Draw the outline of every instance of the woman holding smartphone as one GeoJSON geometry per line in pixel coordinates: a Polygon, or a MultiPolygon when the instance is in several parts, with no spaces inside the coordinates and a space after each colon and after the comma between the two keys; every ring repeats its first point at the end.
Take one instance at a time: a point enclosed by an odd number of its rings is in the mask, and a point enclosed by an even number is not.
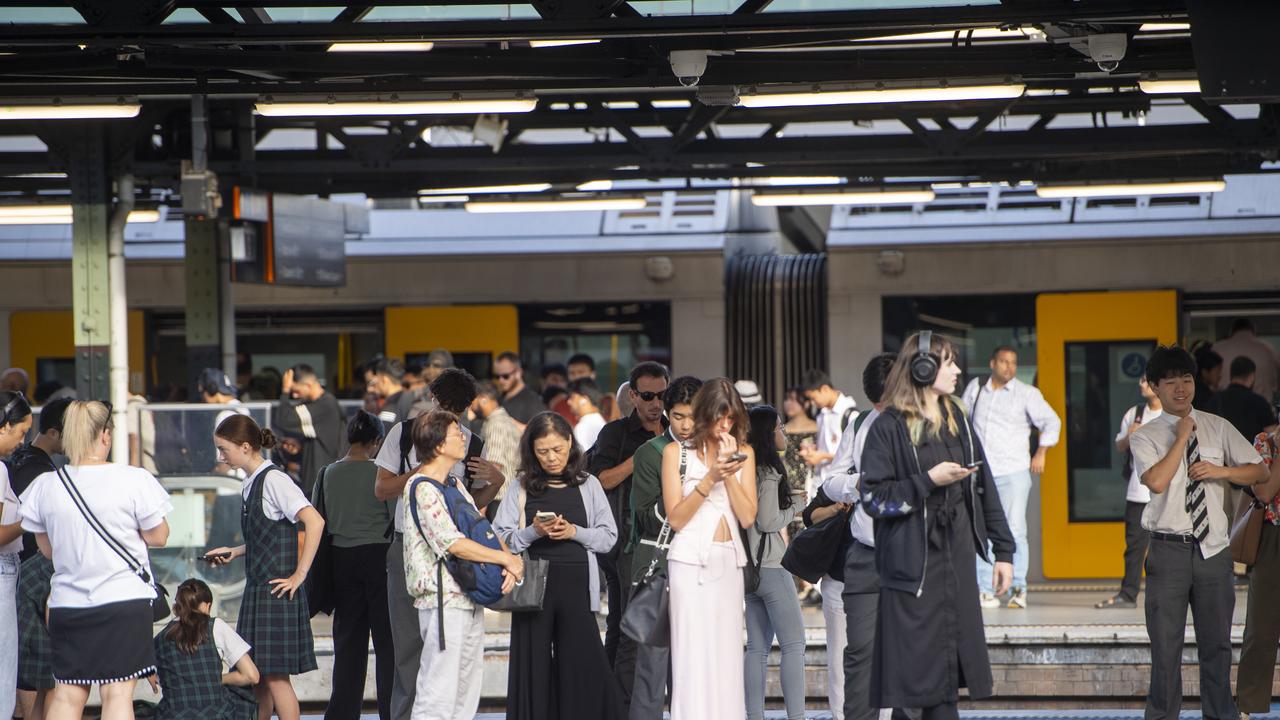
{"type": "Polygon", "coordinates": [[[595,554],[608,552],[617,540],[617,529],[602,487],[596,477],[582,470],[584,452],[574,441],[573,429],[563,417],[553,412],[542,412],[531,419],[520,441],[520,471],[517,488],[503,498],[493,526],[513,553],[527,552],[531,558],[550,561],[542,611],[512,613],[506,717],[512,720],[537,720],[590,718],[617,719],[624,717],[621,691],[609,667],[595,615],[599,608],[600,576],[595,554]]]}
{"type": "Polygon", "coordinates": [[[668,552],[673,690],[671,704],[672,720],[739,720],[746,716],[744,681],[744,586],[742,569],[747,559],[740,532],[755,523],[757,507],[755,456],[747,440],[749,421],[743,402],[729,380],[720,377],[704,383],[691,402],[696,429],[688,442],[670,444],[664,449],[662,473],[663,500],[669,524],[676,533],[668,552]]]}
{"type": "Polygon", "coordinates": [[[959,687],[967,687],[972,700],[991,696],[993,684],[979,604],[975,555],[985,558],[988,538],[994,551],[996,592],[1003,593],[1011,582],[1014,545],[992,476],[985,465],[982,445],[952,396],[960,373],[951,341],[926,331],[909,337],[890,372],[882,399],[886,407],[866,436],[860,480],[863,507],[875,521],[876,561],[881,584],[871,680],[872,708],[923,708],[923,720],[956,720],[959,687]]]}

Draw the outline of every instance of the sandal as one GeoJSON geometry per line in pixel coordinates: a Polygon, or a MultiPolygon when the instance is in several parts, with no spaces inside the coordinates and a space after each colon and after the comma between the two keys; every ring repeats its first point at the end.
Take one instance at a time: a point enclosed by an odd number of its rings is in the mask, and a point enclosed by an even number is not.
{"type": "Polygon", "coordinates": [[[1116,595],[1103,601],[1096,603],[1094,607],[1097,609],[1128,609],[1137,607],[1136,601],[1120,595],[1116,595]]]}

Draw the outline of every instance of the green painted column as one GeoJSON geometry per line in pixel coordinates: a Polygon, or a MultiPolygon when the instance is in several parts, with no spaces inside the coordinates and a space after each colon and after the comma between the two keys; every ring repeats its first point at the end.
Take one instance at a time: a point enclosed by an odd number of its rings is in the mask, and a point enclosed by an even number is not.
{"type": "Polygon", "coordinates": [[[215,219],[201,219],[188,217],[185,221],[185,263],[186,303],[185,320],[187,351],[187,373],[192,400],[199,399],[195,389],[196,380],[204,368],[221,368],[223,364],[221,352],[221,286],[219,260],[219,248],[226,232],[225,224],[215,219]]]}
{"type": "Polygon", "coordinates": [[[112,199],[112,191],[106,150],[105,129],[100,125],[89,125],[67,138],[73,211],[72,246],[72,299],[74,331],[76,389],[81,399],[109,400],[109,376],[110,298],[108,272],[108,225],[112,199]]]}

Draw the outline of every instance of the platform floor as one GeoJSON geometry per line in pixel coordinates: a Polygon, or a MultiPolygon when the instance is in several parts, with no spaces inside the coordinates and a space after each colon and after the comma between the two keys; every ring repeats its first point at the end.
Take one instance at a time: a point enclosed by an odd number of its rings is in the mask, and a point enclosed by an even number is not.
{"type": "MultiPolygon", "coordinates": [[[[961,711],[960,715],[963,720],[1141,720],[1144,713],[1140,710],[1106,709],[1107,708],[1084,710],[1013,710],[1009,711],[987,710],[961,711]]],[[[1280,705],[1273,705],[1270,713],[1263,715],[1253,715],[1251,720],[1280,720],[1280,705]]],[[[828,720],[833,716],[827,711],[811,711],[806,714],[806,720],[828,720]]],[[[497,713],[482,713],[475,716],[475,720],[505,720],[505,715],[497,713]]],[[[785,711],[766,711],[765,717],[771,720],[786,719],[785,711]]],[[[1201,717],[1200,712],[1190,711],[1181,713],[1180,720],[1195,720],[1201,717]]],[[[367,714],[362,716],[361,720],[377,720],[377,714],[367,714]]],[[[323,715],[303,715],[304,718],[321,718],[323,715]]]]}

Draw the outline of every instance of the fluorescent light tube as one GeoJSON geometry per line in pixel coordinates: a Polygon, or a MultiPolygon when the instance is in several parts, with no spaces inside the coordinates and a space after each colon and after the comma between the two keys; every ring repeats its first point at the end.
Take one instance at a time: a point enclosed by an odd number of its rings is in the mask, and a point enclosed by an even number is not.
{"type": "Polygon", "coordinates": [[[1199,94],[1201,91],[1199,82],[1197,78],[1188,79],[1140,80],[1138,84],[1142,92],[1149,94],[1199,94]]]}
{"type": "Polygon", "coordinates": [[[636,210],[645,209],[647,202],[644,198],[597,198],[591,199],[535,201],[509,201],[505,202],[489,201],[470,202],[465,205],[466,212],[479,213],[563,212],[574,211],[636,210]]]}
{"type": "Polygon", "coordinates": [[[531,40],[529,45],[533,48],[547,48],[578,45],[597,44],[602,41],[599,39],[550,39],[548,40],[531,40]]]}
{"type": "Polygon", "coordinates": [[[465,202],[469,200],[469,196],[465,195],[425,195],[418,198],[419,204],[436,204],[459,203],[465,202]]]}
{"type": "Polygon", "coordinates": [[[764,185],[775,187],[819,185],[839,185],[845,182],[845,178],[830,176],[819,176],[809,177],[797,176],[791,177],[781,176],[779,177],[751,178],[747,181],[763,182],[764,185]]]}
{"type": "MultiPolygon", "coordinates": [[[[73,219],[72,205],[29,205],[27,206],[0,206],[0,224],[13,225],[52,224],[71,224],[73,219]]],[[[131,210],[126,221],[130,223],[151,223],[158,222],[160,218],[159,210],[131,210]]]]}
{"type": "Polygon", "coordinates": [[[587,192],[608,191],[613,189],[613,180],[596,180],[582,183],[576,186],[577,191],[587,192]]]}
{"type": "Polygon", "coordinates": [[[390,41],[388,42],[340,42],[331,44],[328,48],[328,52],[424,52],[432,50],[434,43],[427,41],[390,41]]]}
{"type": "Polygon", "coordinates": [[[536,98],[476,98],[470,99],[351,101],[336,99],[332,101],[282,102],[257,102],[254,109],[258,114],[268,117],[366,116],[434,115],[439,114],[498,114],[531,112],[536,106],[536,98]]]}
{"type": "Polygon", "coordinates": [[[1051,199],[1087,197],[1166,195],[1177,195],[1215,193],[1225,189],[1226,183],[1222,180],[1206,180],[1202,181],[1182,181],[1155,183],[1125,183],[1039,186],[1036,190],[1037,197],[1051,199]]]}
{"type": "Polygon", "coordinates": [[[934,200],[936,196],[932,190],[904,190],[900,191],[857,192],[859,191],[818,193],[768,194],[753,194],[752,205],[768,207],[812,205],[868,205],[928,203],[934,200]]]}
{"type": "Polygon", "coordinates": [[[419,195],[458,195],[481,194],[530,193],[542,192],[551,189],[551,183],[531,183],[523,184],[444,188],[419,190],[419,195]]]}
{"type": "Polygon", "coordinates": [[[140,104],[136,102],[120,102],[118,103],[64,104],[0,104],[0,120],[47,120],[70,119],[123,119],[136,117],[140,111],[140,104]]]}
{"type": "Polygon", "coordinates": [[[819,92],[773,93],[749,95],[743,94],[738,101],[741,106],[751,108],[795,107],[852,104],[927,102],[1002,99],[1012,99],[1020,97],[1025,90],[1025,84],[1013,84],[958,86],[922,88],[896,88],[819,92]]]}
{"type": "Polygon", "coordinates": [[[1139,32],[1186,32],[1190,30],[1190,23],[1144,23],[1139,27],[1139,32]]]}
{"type": "Polygon", "coordinates": [[[691,103],[689,100],[677,99],[661,99],[651,101],[651,106],[656,109],[685,109],[691,107],[691,103]]]}
{"type": "Polygon", "coordinates": [[[1033,39],[1034,36],[1027,33],[1020,28],[1004,29],[997,27],[936,31],[865,38],[860,38],[854,42],[921,41],[950,41],[955,39],[964,40],[971,38],[977,40],[1002,39],[1033,39]]]}

